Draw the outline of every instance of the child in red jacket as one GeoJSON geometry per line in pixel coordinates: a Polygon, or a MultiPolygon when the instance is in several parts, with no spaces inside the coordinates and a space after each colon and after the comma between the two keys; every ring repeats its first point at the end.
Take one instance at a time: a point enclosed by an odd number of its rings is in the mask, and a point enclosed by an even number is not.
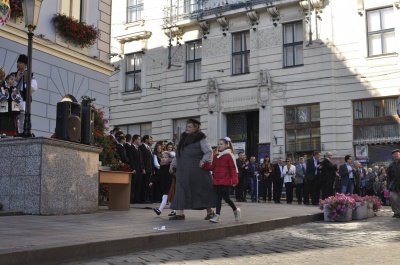
{"type": "Polygon", "coordinates": [[[236,160],[234,154],[234,150],[231,141],[230,137],[226,137],[219,140],[218,143],[218,153],[214,155],[213,159],[212,164],[205,164],[204,162],[200,162],[200,165],[203,169],[213,171],[213,183],[217,196],[216,209],[216,213],[213,218],[210,219],[210,222],[218,223],[220,221],[220,217],[222,198],[232,208],[236,221],[239,221],[241,216],[241,212],[239,208],[236,207],[233,201],[229,198],[230,192],[230,188],[234,185],[238,184],[238,170],[236,164],[236,160]]]}

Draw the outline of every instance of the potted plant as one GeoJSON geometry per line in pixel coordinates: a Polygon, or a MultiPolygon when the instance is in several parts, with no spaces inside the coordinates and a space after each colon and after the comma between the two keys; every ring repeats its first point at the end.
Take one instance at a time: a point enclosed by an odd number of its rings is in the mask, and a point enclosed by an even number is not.
{"type": "Polygon", "coordinates": [[[381,208],[381,203],[382,203],[379,197],[375,196],[366,196],[364,198],[365,200],[368,204],[368,218],[376,216],[375,215],[374,211],[375,212],[379,211],[381,208]]]}
{"type": "Polygon", "coordinates": [[[23,11],[22,7],[21,0],[10,0],[11,17],[12,16],[16,16],[14,17],[19,18],[23,17],[23,11]]]}
{"type": "Polygon", "coordinates": [[[84,22],[82,22],[67,16],[64,14],[56,13],[50,21],[54,23],[56,30],[61,36],[65,38],[66,42],[72,43],[83,48],[86,47],[92,46],[100,36],[100,31],[93,25],[88,25],[84,22]]]}
{"type": "Polygon", "coordinates": [[[354,210],[353,209],[352,218],[354,220],[359,220],[367,218],[368,207],[367,209],[368,202],[365,201],[364,197],[362,197],[356,194],[351,195],[351,196],[354,200],[356,204],[356,206],[354,210]]]}
{"type": "Polygon", "coordinates": [[[352,212],[354,208],[355,210],[356,204],[353,198],[341,193],[338,193],[334,196],[330,196],[324,200],[319,200],[319,208],[324,211],[324,221],[352,221],[352,212]]]}

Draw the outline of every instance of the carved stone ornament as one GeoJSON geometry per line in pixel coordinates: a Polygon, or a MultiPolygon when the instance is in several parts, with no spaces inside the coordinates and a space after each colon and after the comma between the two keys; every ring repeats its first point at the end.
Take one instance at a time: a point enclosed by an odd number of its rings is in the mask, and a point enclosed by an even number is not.
{"type": "Polygon", "coordinates": [[[201,21],[199,21],[198,24],[201,29],[202,29],[203,33],[203,35],[209,34],[210,29],[210,25],[207,21],[203,20],[201,21]]]}
{"type": "Polygon", "coordinates": [[[249,11],[246,14],[250,21],[250,23],[251,25],[258,24],[259,19],[259,15],[257,11],[253,10],[249,11]]]}
{"type": "Polygon", "coordinates": [[[153,32],[147,31],[139,31],[141,32],[137,32],[121,36],[120,36],[116,38],[119,43],[123,44],[129,42],[141,40],[148,39],[151,37],[152,33],[153,32]]]}
{"type": "Polygon", "coordinates": [[[270,76],[268,70],[261,70],[259,74],[258,87],[258,101],[259,105],[264,106],[268,105],[270,96],[270,92],[272,84],[270,76]]]}
{"type": "Polygon", "coordinates": [[[208,110],[214,112],[219,111],[220,107],[219,96],[219,91],[217,81],[215,78],[209,78],[207,84],[207,92],[208,106],[208,110]]]}
{"type": "Polygon", "coordinates": [[[267,11],[271,16],[273,18],[279,18],[280,14],[280,13],[277,7],[275,6],[269,6],[268,8],[267,6],[267,11]]]}
{"type": "Polygon", "coordinates": [[[173,27],[164,29],[164,34],[168,37],[172,36],[172,38],[179,36],[181,36],[183,34],[183,30],[180,28],[175,26],[173,27]]]}
{"type": "Polygon", "coordinates": [[[357,11],[360,16],[363,16],[364,14],[364,0],[357,0],[357,11]]]}
{"type": "Polygon", "coordinates": [[[220,25],[222,29],[227,30],[228,30],[229,26],[229,22],[228,19],[227,19],[224,17],[219,17],[218,16],[217,21],[220,25]]]}
{"type": "MultiPolygon", "coordinates": [[[[311,9],[321,9],[323,6],[323,0],[313,0],[309,1],[311,2],[311,9]]],[[[301,0],[299,3],[301,7],[305,10],[308,10],[308,0],[301,0]]]]}

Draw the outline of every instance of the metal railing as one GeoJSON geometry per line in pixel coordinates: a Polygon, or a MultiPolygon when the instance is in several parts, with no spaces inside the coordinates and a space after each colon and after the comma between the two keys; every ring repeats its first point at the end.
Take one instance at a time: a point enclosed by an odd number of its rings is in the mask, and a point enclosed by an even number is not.
{"type": "Polygon", "coordinates": [[[167,4],[164,9],[164,19],[166,23],[175,23],[182,20],[189,19],[194,19],[199,20],[206,16],[216,14],[222,14],[228,11],[242,8],[251,7],[258,4],[273,2],[273,0],[173,0],[171,5],[171,0],[167,0],[167,4]]]}
{"type": "Polygon", "coordinates": [[[400,141],[400,124],[386,124],[388,125],[364,126],[355,127],[355,136],[354,143],[357,144],[385,143],[398,142],[400,141]]]}

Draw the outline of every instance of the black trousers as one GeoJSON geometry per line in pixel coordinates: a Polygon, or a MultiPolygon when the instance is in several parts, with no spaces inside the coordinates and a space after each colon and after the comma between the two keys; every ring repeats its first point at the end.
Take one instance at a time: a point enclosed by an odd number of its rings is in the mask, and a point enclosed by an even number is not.
{"type": "Polygon", "coordinates": [[[283,182],[284,181],[280,179],[278,180],[273,180],[273,198],[274,202],[279,203],[280,203],[280,199],[282,194],[283,182]]]}
{"type": "Polygon", "coordinates": [[[286,194],[286,198],[287,204],[291,204],[293,200],[293,184],[292,182],[288,182],[286,183],[285,184],[286,194]]]}
{"type": "Polygon", "coordinates": [[[261,180],[261,196],[265,202],[268,196],[268,201],[271,201],[272,195],[272,178],[268,178],[267,180],[261,180]]]}
{"type": "Polygon", "coordinates": [[[318,176],[317,176],[312,180],[306,180],[305,187],[305,195],[304,202],[305,204],[309,204],[309,199],[311,196],[311,202],[313,205],[317,205],[319,201],[320,189],[320,180],[318,176]]]}
{"type": "Polygon", "coordinates": [[[137,174],[132,174],[131,183],[131,191],[130,202],[131,204],[135,202],[136,185],[137,179],[137,174]]]}
{"type": "Polygon", "coordinates": [[[305,183],[303,182],[304,183],[296,184],[296,197],[298,201],[299,205],[300,204],[303,202],[304,194],[304,189],[305,183]]]}
{"type": "Polygon", "coordinates": [[[324,199],[326,198],[334,195],[333,187],[335,179],[335,177],[327,177],[321,184],[322,190],[322,192],[321,199],[325,200],[324,199]]]}
{"type": "Polygon", "coordinates": [[[241,177],[240,176],[238,184],[235,187],[235,197],[237,201],[238,199],[238,201],[242,199],[243,195],[244,183],[244,179],[245,178],[241,177]]]}
{"type": "Polygon", "coordinates": [[[221,192],[217,192],[216,210],[216,214],[220,215],[222,204],[222,199],[231,207],[233,211],[236,211],[237,208],[234,203],[230,198],[229,195],[230,192],[228,191],[219,191],[221,192]]]}
{"type": "Polygon", "coordinates": [[[142,175],[142,183],[141,187],[142,187],[141,193],[141,197],[140,197],[142,202],[149,202],[150,200],[150,194],[152,190],[149,186],[151,176],[150,173],[147,173],[142,175]]]}

